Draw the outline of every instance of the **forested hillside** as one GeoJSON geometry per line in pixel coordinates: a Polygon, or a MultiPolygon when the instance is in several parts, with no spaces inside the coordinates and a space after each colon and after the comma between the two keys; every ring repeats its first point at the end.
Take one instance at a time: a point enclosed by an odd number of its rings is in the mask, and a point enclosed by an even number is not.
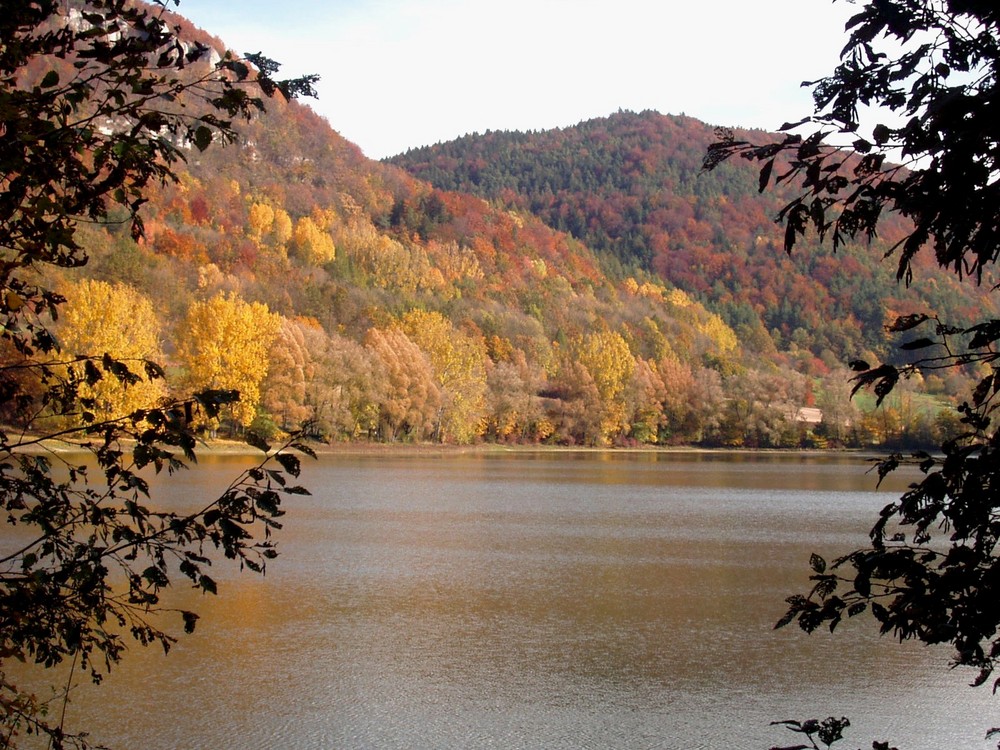
{"type": "MultiPolygon", "coordinates": [[[[91,256],[87,266],[48,279],[69,301],[54,327],[65,354],[104,351],[121,358],[153,358],[166,364],[168,391],[235,387],[244,400],[208,429],[279,431],[304,425],[323,440],[540,442],[584,445],[687,444],[738,446],[834,445],[933,439],[949,429],[934,405],[902,390],[888,409],[862,415],[847,397],[846,357],[883,344],[879,327],[889,312],[908,312],[923,302],[879,297],[888,270],[871,261],[871,253],[783,257],[771,219],[774,198],[760,198],[748,174],[729,166],[704,179],[698,166],[711,131],[692,119],[625,114],[550,134],[491,134],[412,154],[403,161],[425,181],[394,165],[372,162],[305,106],[275,100],[262,118],[241,126],[244,139],[224,147],[181,142],[180,180],[155,189],[143,210],[145,235],[134,241],[124,222],[80,226],[78,237],[91,256]],[[825,420],[803,419],[802,407],[819,407],[825,420]]],[[[88,407],[119,415],[162,393],[95,386],[88,407]]],[[[942,282],[940,306],[957,311],[970,301],[942,282]]],[[[187,36],[222,53],[221,42],[188,27],[187,36]]],[[[13,424],[28,417],[6,403],[2,417],[13,424]]],[[[929,385],[943,399],[953,388],[943,381],[929,385]]],[[[46,70],[24,71],[26,86],[46,70]]]]}
{"type": "Polygon", "coordinates": [[[808,238],[790,259],[782,251],[782,230],[773,220],[791,194],[780,187],[760,195],[758,171],[744,163],[729,163],[709,173],[701,168],[708,144],[717,139],[713,127],[692,118],[648,112],[624,112],[561,129],[533,133],[491,132],[412,151],[389,160],[440,188],[474,193],[503,206],[532,212],[554,228],[568,232],[594,250],[616,277],[645,271],[695,297],[720,314],[750,349],[803,347],[828,362],[845,361],[868,349],[882,357],[891,356],[883,326],[898,315],[932,310],[951,322],[969,323],[984,304],[994,304],[979,291],[964,286],[926,260],[922,271],[936,281],[912,292],[894,283],[895,263],[881,261],[901,233],[898,221],[889,216],[873,246],[852,246],[837,254],[808,238]]]}

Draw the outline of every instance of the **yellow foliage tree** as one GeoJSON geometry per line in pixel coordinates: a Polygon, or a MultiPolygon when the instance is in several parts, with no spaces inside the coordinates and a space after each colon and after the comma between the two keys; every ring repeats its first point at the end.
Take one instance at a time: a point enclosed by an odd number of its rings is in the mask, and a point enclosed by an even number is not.
{"type": "Polygon", "coordinates": [[[440,313],[412,310],[403,316],[401,324],[404,331],[429,357],[438,383],[442,391],[442,410],[440,430],[442,440],[467,443],[482,435],[486,428],[487,351],[485,342],[455,329],[452,323],[440,313]]]}
{"type": "Polygon", "coordinates": [[[293,235],[293,223],[288,213],[283,209],[279,208],[274,210],[274,217],[271,229],[276,245],[283,246],[289,242],[293,235]]]}
{"type": "Polygon", "coordinates": [[[186,367],[188,381],[196,389],[233,389],[240,392],[241,400],[232,407],[232,418],[246,427],[255,419],[261,395],[260,387],[267,373],[271,349],[281,325],[281,317],[271,312],[264,304],[247,302],[234,293],[214,295],[210,300],[193,303],[176,338],[178,360],[186,367]]]}
{"type": "MultiPolygon", "coordinates": [[[[60,316],[57,334],[64,354],[107,355],[126,364],[133,373],[141,376],[144,371],[142,360],[160,360],[160,328],[158,319],[150,300],[128,285],[86,279],[66,288],[64,294],[68,300],[60,316]]],[[[93,412],[98,419],[107,419],[130,414],[136,410],[156,404],[165,394],[164,381],[145,379],[127,386],[114,377],[106,376],[91,385],[81,385],[80,395],[84,400],[94,399],[93,412]]],[[[84,377],[83,363],[67,366],[79,377],[84,377]]]]}
{"type": "Polygon", "coordinates": [[[254,202],[250,207],[248,214],[248,232],[254,240],[261,241],[264,235],[270,231],[274,223],[275,215],[274,209],[270,206],[262,203],[254,202]]]}
{"type": "Polygon", "coordinates": [[[572,355],[577,362],[585,367],[592,377],[601,401],[603,409],[600,440],[605,442],[614,435],[628,430],[627,412],[625,395],[635,368],[635,361],[627,342],[620,334],[611,330],[588,334],[575,341],[572,347],[572,355]]]}
{"type": "Polygon", "coordinates": [[[299,219],[295,224],[292,240],[297,255],[305,262],[312,265],[321,265],[333,261],[336,253],[333,239],[329,233],[323,229],[310,217],[306,216],[299,219]]]}
{"type": "Polygon", "coordinates": [[[733,352],[737,349],[739,342],[735,333],[718,315],[713,313],[708,318],[706,321],[699,325],[699,330],[706,335],[715,347],[718,353],[724,355],[733,352]]]}

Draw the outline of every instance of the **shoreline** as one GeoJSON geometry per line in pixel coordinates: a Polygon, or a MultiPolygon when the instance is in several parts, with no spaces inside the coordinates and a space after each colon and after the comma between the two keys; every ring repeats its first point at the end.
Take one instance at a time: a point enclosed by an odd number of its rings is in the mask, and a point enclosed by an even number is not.
{"type": "MultiPolygon", "coordinates": [[[[445,444],[432,442],[410,443],[343,442],[321,443],[305,440],[304,444],[319,456],[329,455],[336,456],[427,456],[543,454],[684,455],[815,457],[855,457],[876,459],[895,452],[908,453],[908,451],[874,447],[860,448],[771,448],[707,447],[687,445],[589,446],[481,443],[466,445],[445,444]]],[[[87,441],[46,438],[22,434],[20,438],[29,443],[23,448],[14,448],[13,453],[64,455],[89,452],[86,447],[87,441]]],[[[195,448],[195,456],[221,456],[263,458],[264,452],[242,440],[217,438],[208,440],[199,440],[195,448]]],[[[282,450],[283,441],[273,440],[268,456],[282,450]]],[[[174,454],[184,458],[179,448],[174,454]]]]}
{"type": "MultiPolygon", "coordinates": [[[[694,446],[661,446],[613,447],[538,445],[505,445],[489,443],[470,445],[458,445],[434,443],[362,443],[344,442],[328,444],[308,443],[309,447],[318,455],[350,456],[461,455],[520,454],[608,454],[631,455],[651,454],[810,457],[845,457],[876,458],[892,452],[875,448],[833,448],[813,449],[791,448],[714,448],[694,446]]],[[[199,456],[229,456],[262,457],[263,452],[242,441],[217,439],[198,443],[194,451],[199,456]]],[[[48,439],[14,452],[33,454],[70,454],[87,452],[83,442],[64,441],[48,439]]],[[[273,453],[281,449],[276,440],[273,453]]]]}

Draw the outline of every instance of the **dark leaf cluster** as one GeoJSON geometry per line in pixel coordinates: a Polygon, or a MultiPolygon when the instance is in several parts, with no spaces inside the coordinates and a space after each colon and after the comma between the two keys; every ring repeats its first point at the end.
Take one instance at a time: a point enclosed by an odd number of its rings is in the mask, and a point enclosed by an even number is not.
{"type": "MultiPolygon", "coordinates": [[[[788,253],[807,229],[831,237],[835,248],[854,237],[875,237],[880,219],[891,210],[909,219],[912,228],[892,249],[897,256],[897,279],[912,283],[914,258],[927,247],[939,266],[977,284],[990,283],[1000,248],[1000,59],[1000,5],[976,0],[880,0],[863,4],[847,24],[848,40],[834,74],[812,83],[816,114],[783,128],[784,135],[769,144],[753,144],[723,132],[707,154],[705,166],[711,169],[735,155],[760,164],[760,189],[775,181],[799,185],[800,193],[780,211],[788,253]],[[879,120],[866,132],[861,123],[866,110],[879,120]],[[803,125],[814,129],[802,136],[803,125]]],[[[963,431],[934,452],[889,456],[877,463],[879,482],[904,462],[915,463],[922,476],[896,501],[885,506],[870,532],[870,544],[827,563],[814,556],[811,592],[788,598],[789,609],[777,626],[797,622],[805,631],[837,626],[843,618],[870,611],[883,633],[931,644],[949,644],[955,649],[954,664],[977,669],[974,685],[990,681],[1000,657],[1000,444],[995,423],[1000,377],[997,366],[1000,320],[982,319],[970,326],[949,326],[927,313],[898,316],[887,331],[901,335],[900,362],[873,366],[862,360],[853,361],[855,391],[871,388],[880,404],[903,377],[957,367],[973,375],[976,383],[959,410],[963,431]]]]}
{"type": "MultiPolygon", "coordinates": [[[[195,419],[213,416],[240,397],[236,391],[208,391],[110,418],[93,394],[95,384],[111,379],[127,389],[165,375],[153,361],[124,361],[101,352],[63,353],[50,329],[65,299],[42,284],[46,267],[76,268],[88,260],[75,235],[80,222],[107,222],[112,212],[125,217],[135,238],[143,233],[140,211],[151,187],[174,180],[188,150],[236,140],[234,121],[261,113],[265,97],[313,93],[314,76],[284,83],[273,78],[278,66],[258,55],[245,62],[226,52],[216,64],[207,46],[185,40],[165,19],[166,0],[152,6],[123,0],[36,0],[5,4],[0,15],[0,426],[0,502],[9,541],[0,555],[0,718],[4,747],[16,747],[19,733],[45,735],[53,748],[87,746],[86,740],[45,717],[46,705],[10,682],[1,663],[12,658],[50,668],[65,662],[98,680],[121,658],[128,640],[169,649],[174,640],[157,614],[170,611],[160,597],[179,578],[208,593],[217,591],[209,571],[214,557],[225,556],[261,574],[276,551],[271,532],[280,527],[282,498],[307,491],[292,481],[300,475],[300,462],[285,449],[312,452],[294,438],[197,510],[181,513],[159,507],[150,496],[149,473],[174,472],[195,461],[195,419]],[[51,450],[52,441],[70,441],[88,457],[72,459],[51,450]]],[[[185,632],[194,630],[198,615],[176,611],[185,632]]]]}

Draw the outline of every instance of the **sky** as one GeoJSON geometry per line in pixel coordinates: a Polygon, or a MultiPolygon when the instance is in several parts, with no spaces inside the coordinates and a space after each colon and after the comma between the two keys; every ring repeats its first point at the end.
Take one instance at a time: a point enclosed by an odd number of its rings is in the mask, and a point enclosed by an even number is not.
{"type": "Polygon", "coordinates": [[[858,9],[843,0],[503,0],[230,0],[181,0],[176,10],[238,52],[260,52],[282,63],[281,77],[319,73],[318,100],[306,100],[339,133],[376,159],[485,130],[538,130],[569,126],[623,109],[689,115],[712,124],[774,130],[811,112],[811,95],[799,84],[831,73],[846,39],[843,23],[858,9]]]}

